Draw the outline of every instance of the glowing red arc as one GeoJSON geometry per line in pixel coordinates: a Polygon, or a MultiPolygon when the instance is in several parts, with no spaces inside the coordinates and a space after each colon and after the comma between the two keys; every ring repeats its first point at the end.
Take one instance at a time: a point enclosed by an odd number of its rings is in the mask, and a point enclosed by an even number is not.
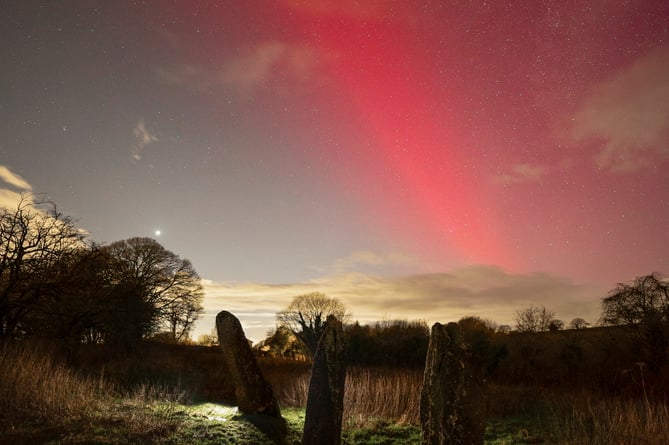
{"type": "MultiPolygon", "coordinates": [[[[413,206],[420,229],[415,226],[391,229],[414,239],[420,230],[425,241],[417,249],[437,262],[447,253],[452,258],[452,249],[456,249],[461,258],[473,263],[500,264],[510,268],[514,267],[509,250],[504,248],[494,232],[494,223],[486,211],[487,206],[469,178],[462,171],[463,160],[449,131],[443,113],[430,113],[440,107],[432,93],[439,80],[430,75],[431,69],[428,62],[421,57],[422,50],[410,46],[413,40],[399,25],[381,24],[366,25],[337,18],[315,22],[311,16],[303,25],[310,35],[320,36],[316,44],[330,54],[340,55],[334,67],[342,88],[356,105],[359,118],[364,121],[383,154],[381,159],[372,152],[367,155],[376,157],[373,161],[385,163],[379,167],[398,174],[414,200],[413,206]]],[[[377,198],[372,205],[384,207],[377,198]]],[[[387,223],[393,225],[393,219],[387,217],[387,223]]]]}

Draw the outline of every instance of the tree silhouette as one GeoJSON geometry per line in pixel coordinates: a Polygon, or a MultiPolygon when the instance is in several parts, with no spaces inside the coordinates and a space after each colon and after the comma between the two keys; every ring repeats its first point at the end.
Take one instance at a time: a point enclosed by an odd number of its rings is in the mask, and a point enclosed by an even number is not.
{"type": "Polygon", "coordinates": [[[32,314],[28,318],[28,324],[34,335],[46,336],[60,340],[72,346],[82,342],[100,342],[103,337],[94,334],[101,331],[101,319],[112,309],[109,305],[111,290],[107,272],[109,263],[107,255],[96,245],[71,250],[62,256],[60,260],[43,272],[43,281],[48,284],[43,288],[42,295],[32,314]]]}
{"type": "Polygon", "coordinates": [[[584,329],[589,327],[591,325],[584,319],[579,317],[575,317],[577,318],[572,319],[569,325],[571,329],[584,329]]]}
{"type": "Polygon", "coordinates": [[[112,304],[115,308],[107,321],[107,335],[120,335],[124,342],[138,340],[154,334],[162,329],[169,333],[175,341],[188,336],[194,322],[203,310],[202,306],[203,292],[199,277],[190,262],[167,250],[152,238],[133,238],[113,243],[106,247],[110,260],[110,267],[108,271],[114,290],[111,296],[112,304]]]}
{"type": "Polygon", "coordinates": [[[319,292],[312,292],[312,293],[296,296],[286,309],[277,313],[277,318],[280,323],[290,329],[304,344],[309,354],[313,356],[320,337],[324,331],[327,318],[330,314],[334,316],[344,324],[351,317],[344,304],[336,298],[327,296],[319,292]]]}
{"type": "Polygon", "coordinates": [[[654,273],[649,275],[638,277],[630,284],[618,283],[615,289],[609,292],[609,296],[602,300],[603,314],[602,319],[605,324],[614,325],[636,325],[651,319],[658,319],[665,322],[669,321],[669,283],[662,280],[660,274],[654,273]]]}
{"type": "Polygon", "coordinates": [[[666,363],[669,344],[669,283],[663,280],[659,274],[655,273],[649,275],[638,277],[630,284],[619,283],[602,302],[603,311],[602,320],[605,324],[629,326],[640,344],[640,349],[651,370],[657,371],[666,363]]]}
{"type": "Polygon", "coordinates": [[[544,306],[539,307],[531,306],[530,307],[516,312],[515,317],[516,329],[520,332],[538,332],[550,330],[552,322],[557,321],[555,318],[555,313],[544,306]]]}
{"type": "Polygon", "coordinates": [[[53,203],[22,195],[15,208],[0,207],[0,338],[24,336],[43,336],[64,341],[71,345],[86,341],[130,344],[163,329],[174,341],[185,339],[202,310],[203,293],[199,278],[189,261],[180,258],[150,238],[133,238],[104,246],[86,244],[85,232],[76,227],[71,219],[60,214],[53,203]]]}
{"type": "Polygon", "coordinates": [[[47,271],[60,261],[67,253],[83,245],[84,233],[76,227],[72,220],[58,212],[55,205],[51,201],[41,200],[35,201],[33,196],[22,196],[15,208],[0,208],[0,338],[19,335],[24,335],[30,331],[27,321],[43,297],[49,284],[47,271]]]}

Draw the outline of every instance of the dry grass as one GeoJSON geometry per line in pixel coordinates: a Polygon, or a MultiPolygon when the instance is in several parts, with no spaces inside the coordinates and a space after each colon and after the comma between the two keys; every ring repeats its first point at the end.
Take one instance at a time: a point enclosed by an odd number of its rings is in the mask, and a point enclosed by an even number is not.
{"type": "Polygon", "coordinates": [[[577,395],[567,396],[551,402],[551,418],[550,427],[554,435],[560,438],[560,443],[566,445],[624,445],[628,444],[651,445],[666,445],[669,437],[669,408],[666,403],[614,398],[605,398],[597,399],[586,393],[577,395]]]}
{"type": "Polygon", "coordinates": [[[53,358],[45,347],[20,343],[0,346],[0,431],[6,431],[5,437],[0,433],[0,441],[42,441],[67,439],[75,441],[82,437],[99,434],[110,437],[119,436],[142,442],[164,436],[178,427],[177,411],[178,403],[184,400],[185,392],[165,387],[141,385],[129,392],[119,393],[116,388],[102,377],[96,378],[85,377],[68,368],[63,362],[53,358]]]}
{"type": "Polygon", "coordinates": [[[306,405],[310,376],[310,370],[311,364],[308,362],[274,358],[270,359],[265,358],[258,361],[264,377],[271,385],[275,396],[278,402],[281,407],[305,407],[306,405]]]}
{"type": "MultiPolygon", "coordinates": [[[[539,421],[544,434],[551,437],[550,443],[565,445],[620,445],[633,443],[643,445],[666,445],[669,434],[669,407],[666,403],[646,401],[642,396],[636,400],[596,397],[588,392],[566,395],[551,391],[541,391],[535,388],[505,385],[489,385],[486,412],[490,418],[527,419],[532,422],[539,421]]],[[[344,426],[348,430],[367,427],[379,423],[419,425],[419,403],[422,378],[422,370],[386,368],[352,368],[347,372],[345,399],[344,426]]],[[[297,372],[284,366],[283,371],[265,362],[265,373],[273,387],[281,405],[287,407],[305,407],[309,382],[309,370],[303,367],[297,372]]]]}
{"type": "MultiPolygon", "coordinates": [[[[107,442],[155,443],[168,438],[181,426],[185,415],[181,404],[189,398],[186,391],[167,386],[140,384],[129,391],[121,392],[104,378],[83,377],[49,355],[44,348],[16,344],[0,346],[0,432],[0,441],[11,442],[18,438],[26,443],[64,440],[74,442],[98,438],[107,442]]],[[[615,445],[619,444],[664,445],[669,434],[669,405],[664,401],[650,401],[645,396],[644,385],[636,399],[597,396],[589,391],[564,395],[556,391],[538,391],[534,388],[492,385],[488,389],[488,404],[485,410],[492,419],[525,419],[531,421],[534,435],[560,445],[615,445]]],[[[418,425],[422,370],[390,368],[350,368],[347,375],[345,397],[344,427],[349,432],[381,425],[418,425]]],[[[309,363],[273,360],[260,362],[264,373],[272,385],[282,407],[305,407],[310,375],[309,363]]]]}
{"type": "MultiPolygon", "coordinates": [[[[396,424],[406,424],[419,425],[419,403],[422,374],[422,370],[389,368],[352,368],[347,372],[344,408],[344,424],[351,429],[380,421],[396,424]]],[[[306,365],[299,368],[289,367],[282,363],[275,363],[271,361],[263,361],[262,366],[264,375],[272,387],[281,407],[302,407],[306,406],[310,375],[309,369],[306,365]]]]}
{"type": "Polygon", "coordinates": [[[352,368],[347,374],[344,408],[344,422],[349,427],[359,427],[382,420],[387,423],[419,425],[419,405],[423,374],[422,370],[408,369],[376,368],[352,368]]]}
{"type": "Polygon", "coordinates": [[[100,399],[109,395],[109,387],[102,378],[98,379],[83,378],[53,359],[48,353],[36,346],[27,347],[21,343],[17,345],[5,345],[0,348],[0,409],[3,413],[1,418],[6,422],[15,422],[26,418],[38,422],[43,421],[60,423],[79,420],[89,416],[100,409],[100,399]]]}

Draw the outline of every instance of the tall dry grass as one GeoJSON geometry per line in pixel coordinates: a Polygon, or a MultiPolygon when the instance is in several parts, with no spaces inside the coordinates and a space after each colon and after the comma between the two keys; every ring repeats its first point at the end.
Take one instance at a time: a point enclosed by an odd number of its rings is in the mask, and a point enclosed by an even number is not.
{"type": "Polygon", "coordinates": [[[352,368],[347,374],[344,407],[344,423],[349,427],[360,427],[380,420],[389,423],[419,425],[419,405],[423,374],[422,370],[395,368],[352,368]]]}
{"type": "Polygon", "coordinates": [[[551,401],[551,413],[549,425],[553,435],[558,438],[560,444],[569,445],[625,445],[629,444],[650,445],[666,445],[669,441],[669,408],[666,402],[650,401],[642,399],[596,398],[586,392],[551,401]]]}
{"type": "Polygon", "coordinates": [[[176,429],[180,421],[177,415],[178,403],[183,402],[187,395],[181,390],[151,385],[140,385],[129,391],[121,392],[101,375],[96,378],[86,377],[67,367],[63,361],[53,357],[48,347],[26,343],[0,344],[0,440],[38,442],[64,436],[75,438],[99,434],[100,427],[109,429],[109,433],[140,441],[144,441],[163,436],[176,429]],[[8,436],[3,436],[2,431],[7,431],[8,436]]]}
{"type": "Polygon", "coordinates": [[[100,409],[100,401],[109,395],[112,388],[102,379],[85,378],[68,369],[60,362],[52,357],[42,346],[20,344],[5,344],[0,347],[0,403],[1,421],[12,423],[27,419],[38,422],[62,423],[87,417],[100,409]]]}
{"type": "MultiPolygon", "coordinates": [[[[667,445],[669,441],[669,405],[664,401],[649,401],[641,393],[637,399],[626,399],[597,396],[591,392],[565,394],[559,392],[515,385],[493,385],[487,387],[487,401],[486,412],[489,417],[540,419],[546,434],[550,436],[550,442],[562,445],[667,445]]],[[[347,372],[344,408],[344,427],[348,429],[368,427],[380,421],[395,424],[419,425],[419,405],[422,382],[422,370],[390,368],[352,368],[347,372]]],[[[304,407],[306,403],[310,374],[307,367],[295,368],[272,368],[271,363],[265,363],[265,373],[273,387],[281,406],[304,407]]]]}
{"type": "Polygon", "coordinates": [[[302,407],[306,406],[307,396],[310,378],[311,363],[309,362],[278,358],[263,358],[258,360],[263,375],[270,384],[274,394],[280,406],[285,407],[302,407]]]}
{"type": "MultiPolygon", "coordinates": [[[[344,406],[344,425],[353,428],[380,421],[397,424],[419,424],[419,401],[422,382],[422,370],[394,368],[352,368],[347,371],[344,406]]],[[[271,385],[280,405],[284,407],[306,407],[310,375],[309,366],[289,367],[284,363],[266,361],[261,364],[264,375],[271,385]]]]}

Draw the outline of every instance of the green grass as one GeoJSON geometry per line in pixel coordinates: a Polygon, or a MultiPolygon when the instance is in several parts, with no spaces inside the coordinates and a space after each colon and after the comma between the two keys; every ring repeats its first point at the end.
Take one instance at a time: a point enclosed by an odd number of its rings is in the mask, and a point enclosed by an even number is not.
{"type": "Polygon", "coordinates": [[[359,444],[380,445],[409,445],[414,444],[419,445],[421,442],[420,428],[412,425],[397,425],[382,421],[379,421],[367,427],[345,430],[342,437],[342,442],[347,445],[359,444]]]}
{"type": "Polygon", "coordinates": [[[183,407],[181,423],[175,433],[164,439],[161,443],[170,444],[197,444],[210,445],[218,444],[231,445],[235,444],[246,445],[256,444],[261,445],[267,444],[286,443],[291,444],[295,441],[299,441],[304,420],[304,410],[298,409],[284,409],[282,413],[285,425],[277,419],[260,415],[248,415],[240,414],[235,407],[207,403],[206,404],[183,407]],[[282,441],[281,429],[287,430],[286,439],[282,441]]]}
{"type": "Polygon", "coordinates": [[[500,418],[488,419],[485,432],[485,443],[489,445],[510,445],[533,444],[547,444],[552,443],[547,432],[546,426],[541,423],[538,417],[529,415],[500,418]]]}

